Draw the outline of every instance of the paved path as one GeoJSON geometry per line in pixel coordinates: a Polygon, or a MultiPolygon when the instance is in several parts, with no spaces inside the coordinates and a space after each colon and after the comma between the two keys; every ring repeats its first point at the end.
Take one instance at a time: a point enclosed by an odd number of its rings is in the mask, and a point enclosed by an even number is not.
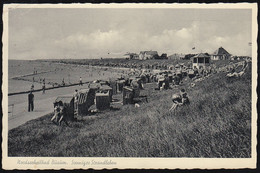
{"type": "Polygon", "coordinates": [[[34,93],[34,111],[32,112],[28,112],[28,96],[29,95],[25,94],[10,96],[8,98],[8,106],[9,104],[8,111],[8,130],[10,130],[19,126],[27,122],[27,121],[41,117],[49,113],[53,112],[53,103],[57,97],[57,96],[66,95],[73,95],[75,89],[86,88],[87,84],[82,86],[75,86],[64,88],[55,89],[46,91],[45,95],[40,92],[38,92],[34,93]],[[13,110],[12,109],[12,104],[14,105],[13,110]]]}
{"type": "Polygon", "coordinates": [[[8,120],[8,130],[10,130],[19,126],[25,123],[30,120],[38,118],[47,114],[53,111],[53,101],[57,98],[55,97],[51,97],[51,98],[40,100],[36,100],[34,104],[36,106],[33,112],[28,112],[28,104],[29,103],[25,102],[19,104],[15,104],[15,106],[13,110],[13,115],[9,113],[8,120]],[[40,107],[38,106],[41,105],[40,107]]]}

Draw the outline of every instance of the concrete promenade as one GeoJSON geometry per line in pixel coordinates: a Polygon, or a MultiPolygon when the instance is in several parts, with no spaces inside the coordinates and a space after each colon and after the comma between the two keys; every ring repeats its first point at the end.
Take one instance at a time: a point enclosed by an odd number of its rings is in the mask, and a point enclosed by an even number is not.
{"type": "Polygon", "coordinates": [[[28,112],[28,94],[24,94],[18,95],[8,96],[8,130],[10,130],[19,126],[27,122],[27,121],[41,117],[49,113],[53,112],[53,103],[57,97],[57,96],[68,95],[68,94],[72,96],[75,90],[76,89],[87,88],[87,84],[86,84],[82,86],[73,86],[64,88],[60,88],[49,90],[47,90],[44,95],[42,92],[37,92],[33,93],[34,95],[34,111],[32,112],[28,112]],[[13,107],[13,109],[11,105],[15,105],[13,107]]]}

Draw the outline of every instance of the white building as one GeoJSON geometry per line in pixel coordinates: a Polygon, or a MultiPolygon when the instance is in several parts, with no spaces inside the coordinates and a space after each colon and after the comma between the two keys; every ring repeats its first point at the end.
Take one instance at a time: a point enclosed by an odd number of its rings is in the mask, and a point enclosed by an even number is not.
{"type": "Polygon", "coordinates": [[[210,66],[210,61],[211,57],[206,53],[199,53],[199,54],[193,57],[192,58],[192,63],[193,63],[192,67],[194,68],[201,69],[199,68],[204,68],[208,66],[210,66]]]}
{"type": "Polygon", "coordinates": [[[142,60],[153,59],[157,59],[155,58],[159,57],[158,52],[156,51],[141,51],[139,55],[139,59],[142,60]]]}

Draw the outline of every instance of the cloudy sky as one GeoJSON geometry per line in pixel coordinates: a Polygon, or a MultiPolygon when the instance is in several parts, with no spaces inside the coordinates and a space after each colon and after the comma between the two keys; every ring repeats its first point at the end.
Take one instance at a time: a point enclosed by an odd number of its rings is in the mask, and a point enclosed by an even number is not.
{"type": "Polygon", "coordinates": [[[13,9],[9,11],[9,59],[16,59],[69,58],[80,58],[121,57],[127,52],[134,52],[138,53],[144,50],[157,50],[159,54],[166,53],[170,55],[174,53],[189,53],[206,52],[211,53],[221,46],[225,48],[230,53],[234,55],[251,55],[251,49],[248,45],[251,40],[251,10],[231,9],[127,9],[63,9],[49,9],[45,8],[39,9],[13,9]],[[191,49],[195,46],[195,50],[191,49]]]}

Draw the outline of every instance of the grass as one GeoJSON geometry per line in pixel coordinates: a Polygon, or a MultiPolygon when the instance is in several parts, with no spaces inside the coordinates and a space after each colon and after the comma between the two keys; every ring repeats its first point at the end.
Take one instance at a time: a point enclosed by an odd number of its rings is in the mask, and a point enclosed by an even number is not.
{"type": "MultiPolygon", "coordinates": [[[[148,103],[141,103],[141,108],[136,108],[132,105],[112,105],[120,109],[112,110],[94,115],[85,117],[82,121],[74,122],[70,122],[70,127],[63,126],[61,127],[55,125],[50,122],[51,115],[50,114],[35,120],[32,120],[23,125],[9,131],[8,136],[8,156],[37,156],[98,157],[194,157],[217,158],[247,158],[251,156],[251,64],[243,77],[234,79],[227,79],[224,73],[216,74],[212,77],[199,82],[192,88],[186,80],[182,86],[169,90],[162,91],[154,90],[156,84],[147,84],[141,94],[148,96],[148,103]],[[168,111],[171,106],[171,94],[180,90],[180,88],[185,88],[190,98],[191,104],[179,108],[174,112],[168,111]]],[[[115,97],[121,98],[121,94],[115,97]]]]}

